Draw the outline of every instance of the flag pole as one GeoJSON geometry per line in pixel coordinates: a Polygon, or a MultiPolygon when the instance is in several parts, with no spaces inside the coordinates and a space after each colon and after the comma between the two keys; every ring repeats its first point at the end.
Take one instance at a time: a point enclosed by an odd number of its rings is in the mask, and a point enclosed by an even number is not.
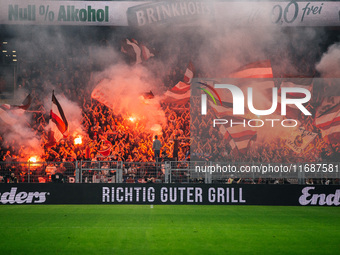
{"type": "Polygon", "coordinates": [[[47,139],[48,139],[46,146],[48,147],[52,147],[55,143],[54,138],[54,134],[52,132],[51,120],[52,118],[52,111],[53,103],[54,89],[52,92],[51,105],[49,117],[48,128],[48,135],[47,139]]]}

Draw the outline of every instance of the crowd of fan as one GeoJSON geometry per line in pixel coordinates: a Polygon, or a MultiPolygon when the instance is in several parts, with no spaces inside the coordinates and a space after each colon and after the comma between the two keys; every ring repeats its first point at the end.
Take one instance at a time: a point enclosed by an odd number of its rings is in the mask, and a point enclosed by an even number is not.
{"type": "MultiPolygon", "coordinates": [[[[121,115],[116,115],[114,111],[94,100],[90,96],[91,92],[84,86],[90,78],[94,66],[90,59],[81,65],[74,62],[72,58],[63,58],[61,54],[52,59],[44,55],[38,56],[42,61],[33,65],[22,57],[20,61],[20,69],[18,75],[18,87],[30,91],[33,101],[29,111],[33,111],[30,127],[41,140],[42,148],[47,140],[46,127],[48,123],[48,110],[44,108],[44,102],[40,95],[54,87],[68,98],[82,106],[82,122],[84,133],[82,144],[74,144],[74,137],[63,139],[51,148],[44,147],[43,154],[39,156],[42,161],[49,161],[60,162],[80,160],[105,160],[131,162],[151,162],[155,161],[152,146],[154,134],[136,127],[121,115]],[[99,151],[103,149],[103,141],[108,141],[113,145],[109,157],[101,155],[99,151]]],[[[198,128],[193,130],[195,139],[190,142],[190,112],[189,103],[180,106],[163,103],[161,106],[165,112],[166,122],[162,127],[160,138],[163,146],[163,158],[172,158],[174,137],[178,135],[181,141],[177,161],[190,160],[190,145],[199,149],[195,153],[199,160],[211,160],[225,162],[245,162],[249,161],[260,162],[282,162],[331,161],[339,158],[339,144],[329,145],[319,136],[314,143],[313,153],[309,153],[301,157],[285,146],[285,141],[281,138],[253,146],[246,154],[239,154],[233,150],[219,131],[206,123],[203,118],[197,117],[191,120],[191,125],[198,128]],[[208,139],[200,139],[204,134],[209,134],[208,139]]],[[[0,161],[11,162],[27,161],[28,152],[24,146],[20,146],[13,140],[4,139],[3,134],[0,134],[0,161]]],[[[164,79],[165,87],[170,88],[178,82],[179,77],[183,77],[184,70],[175,66],[164,79]]],[[[308,116],[302,123],[305,129],[315,132],[315,128],[312,124],[312,119],[308,116]]],[[[90,55],[87,48],[75,48],[73,54],[77,55],[84,54],[90,55]]],[[[189,59],[183,59],[182,67],[189,59]]]]}
{"type": "MultiPolygon", "coordinates": [[[[308,146],[302,153],[297,153],[288,147],[286,141],[287,137],[278,136],[270,138],[261,142],[256,142],[250,141],[249,150],[245,153],[239,153],[238,149],[233,149],[227,140],[219,130],[219,128],[214,128],[209,118],[208,122],[199,114],[197,115],[192,115],[192,121],[191,128],[192,136],[198,139],[191,141],[192,149],[197,150],[192,152],[192,158],[199,160],[209,160],[219,162],[245,162],[268,163],[286,163],[319,162],[337,162],[340,157],[340,143],[330,143],[323,138],[320,131],[313,123],[315,114],[311,116],[299,117],[300,126],[306,130],[317,134],[316,138],[308,146]]],[[[208,109],[208,115],[214,116],[213,109],[208,109]]],[[[316,110],[311,104],[307,108],[312,112],[316,110]]],[[[196,101],[198,106],[200,101],[196,101]]]]}
{"type": "MultiPolygon", "coordinates": [[[[57,167],[58,171],[74,176],[75,160],[83,160],[98,161],[102,160],[132,162],[154,162],[154,153],[152,149],[152,145],[155,134],[141,128],[138,122],[132,123],[121,115],[117,114],[111,109],[91,98],[91,92],[86,85],[90,79],[91,71],[95,69],[91,60],[80,66],[74,63],[71,58],[56,57],[52,58],[42,55],[38,57],[44,61],[34,64],[24,60],[23,55],[20,60],[20,69],[18,73],[18,87],[31,92],[32,102],[27,115],[32,115],[29,127],[41,141],[41,152],[38,156],[38,161],[51,162],[57,167]],[[52,88],[63,94],[82,108],[82,144],[75,144],[73,135],[61,140],[53,147],[45,147],[47,140],[47,127],[49,120],[49,109],[45,109],[42,94],[48,94],[52,88]],[[109,141],[112,146],[109,156],[103,156],[100,152],[105,146],[104,141],[109,141]]],[[[167,104],[161,104],[166,120],[159,135],[162,145],[162,159],[174,160],[172,156],[173,152],[173,139],[177,134],[180,138],[180,143],[177,160],[190,160],[189,150],[190,146],[189,140],[190,134],[189,126],[190,114],[188,104],[182,106],[167,104]]],[[[33,153],[24,146],[18,146],[16,139],[9,139],[2,133],[0,137],[0,161],[4,161],[1,165],[2,171],[10,170],[15,173],[20,182],[27,181],[27,166],[19,167],[14,162],[26,162],[33,153]]],[[[168,88],[172,87],[185,72],[176,67],[163,79],[168,88]]],[[[33,170],[35,175],[46,173],[46,163],[41,166],[37,167],[33,170]]],[[[88,54],[86,49],[74,49],[73,55],[88,54]]],[[[128,177],[134,174],[130,168],[124,173],[128,177]]],[[[96,171],[91,173],[91,181],[96,175],[96,171]]],[[[35,181],[32,176],[30,181],[35,181]]]]}
{"type": "MultiPolygon", "coordinates": [[[[92,159],[100,155],[98,151],[102,144],[102,140],[107,140],[111,142],[113,147],[111,159],[127,161],[151,161],[153,156],[152,147],[153,134],[133,127],[120,115],[116,115],[113,110],[91,99],[91,92],[88,85],[92,71],[99,68],[91,60],[90,46],[73,47],[71,52],[60,52],[52,57],[45,51],[36,52],[39,62],[32,63],[22,54],[20,58],[20,66],[18,74],[18,87],[30,92],[33,99],[29,110],[33,112],[31,120],[30,127],[41,140],[42,147],[46,142],[47,136],[46,131],[49,115],[49,109],[44,108],[44,99],[40,95],[47,95],[53,89],[82,107],[83,118],[82,122],[85,133],[82,145],[75,145],[72,137],[61,141],[55,146],[51,148],[44,148],[44,154],[39,156],[42,161],[57,161],[81,159],[92,159]],[[87,61],[78,62],[80,56],[88,56],[87,61]],[[65,55],[70,56],[65,59],[65,55]]],[[[164,149],[170,158],[172,154],[171,140],[174,135],[178,133],[182,136],[189,137],[189,121],[190,117],[188,105],[180,107],[175,110],[168,104],[162,106],[168,121],[162,128],[162,141],[164,149]]],[[[23,160],[27,161],[27,152],[24,147],[19,148],[15,141],[8,140],[0,136],[0,160],[6,160],[6,157],[18,161],[23,160]]],[[[175,66],[164,78],[165,86],[169,88],[178,82],[178,77],[183,76],[184,71],[175,66]]],[[[181,146],[178,159],[183,160],[188,146],[181,146]]]]}

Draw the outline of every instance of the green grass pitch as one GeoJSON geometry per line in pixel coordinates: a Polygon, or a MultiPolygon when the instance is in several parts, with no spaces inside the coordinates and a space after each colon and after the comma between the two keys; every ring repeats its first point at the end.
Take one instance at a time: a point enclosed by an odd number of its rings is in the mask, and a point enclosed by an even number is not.
{"type": "Polygon", "coordinates": [[[1,205],[0,210],[0,254],[107,254],[254,254],[340,254],[340,207],[292,207],[270,206],[228,206],[176,205],[144,205],[37,205],[31,206],[1,205]]]}

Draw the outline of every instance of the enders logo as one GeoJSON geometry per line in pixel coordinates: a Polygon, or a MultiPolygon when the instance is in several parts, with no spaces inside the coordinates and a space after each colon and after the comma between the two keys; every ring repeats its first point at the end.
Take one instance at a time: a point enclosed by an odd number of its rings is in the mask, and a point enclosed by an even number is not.
{"type": "Polygon", "coordinates": [[[47,192],[27,192],[21,191],[23,192],[17,192],[17,187],[12,187],[10,191],[8,192],[4,192],[1,194],[0,192],[0,203],[5,204],[25,204],[23,203],[30,204],[40,204],[45,202],[46,200],[46,196],[50,194],[47,192]]]}
{"type": "Polygon", "coordinates": [[[321,205],[319,206],[326,205],[330,206],[332,205],[336,206],[340,205],[340,189],[337,189],[335,193],[333,194],[328,194],[320,193],[322,194],[312,193],[312,191],[316,189],[314,188],[316,187],[306,187],[302,189],[302,194],[299,198],[299,204],[302,205],[321,205]]]}

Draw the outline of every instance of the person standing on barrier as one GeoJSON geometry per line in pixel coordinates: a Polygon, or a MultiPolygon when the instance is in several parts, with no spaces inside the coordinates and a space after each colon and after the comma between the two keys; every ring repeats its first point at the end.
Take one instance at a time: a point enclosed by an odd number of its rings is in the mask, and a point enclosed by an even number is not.
{"type": "Polygon", "coordinates": [[[160,150],[162,146],[162,145],[160,141],[159,139],[158,141],[158,137],[159,136],[155,135],[155,139],[154,139],[152,148],[154,152],[155,161],[156,161],[157,163],[160,156],[160,150]]]}

